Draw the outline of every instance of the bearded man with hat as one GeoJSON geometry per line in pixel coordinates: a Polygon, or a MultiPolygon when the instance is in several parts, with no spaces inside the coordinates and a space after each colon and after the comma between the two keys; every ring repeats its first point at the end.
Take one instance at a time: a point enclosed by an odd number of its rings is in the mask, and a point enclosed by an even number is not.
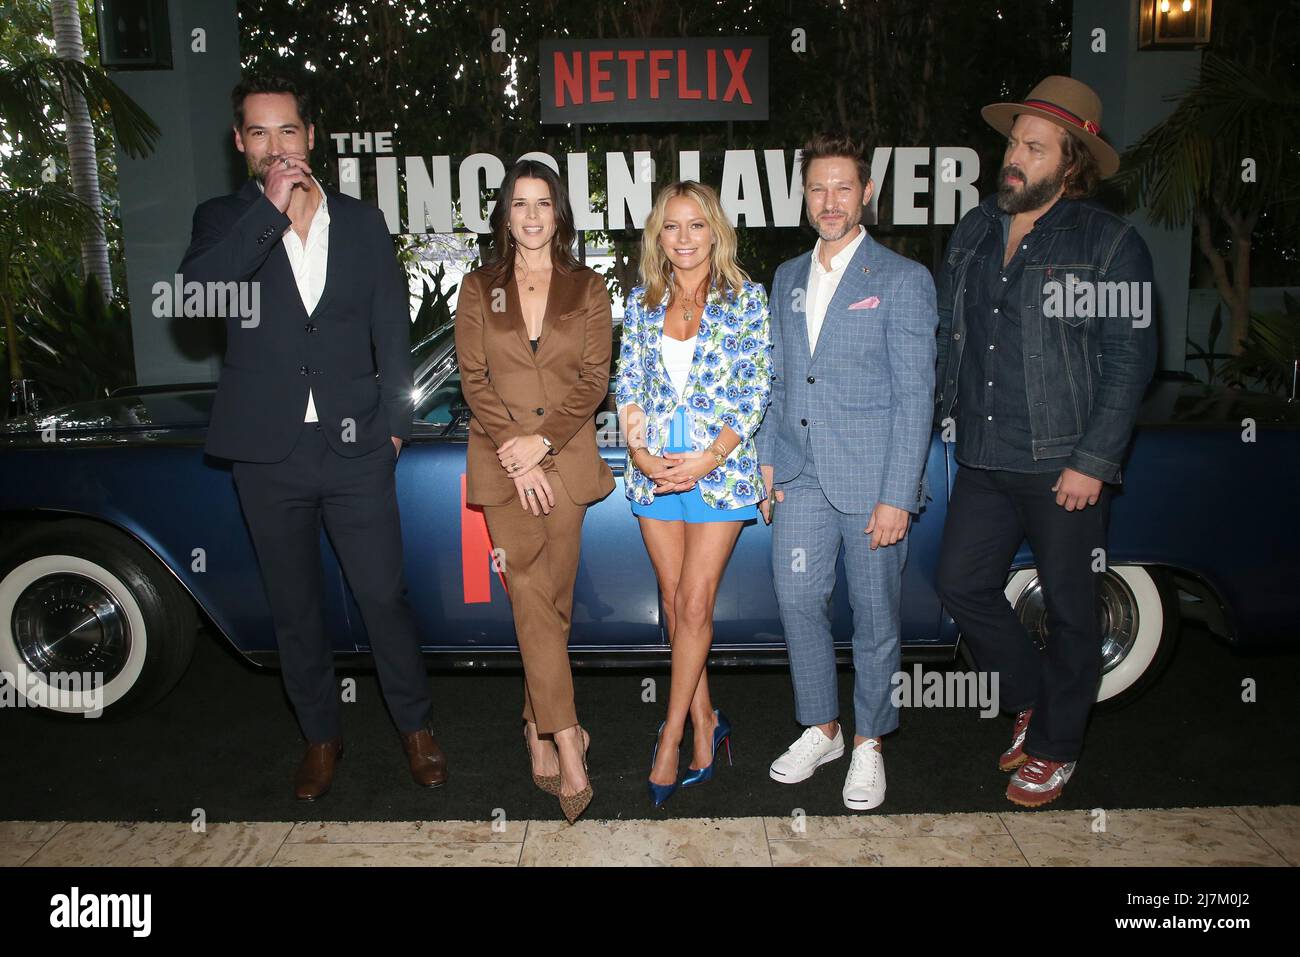
{"type": "Polygon", "coordinates": [[[1006,797],[1020,806],[1039,807],[1057,798],[1075,770],[1100,677],[1102,648],[1097,607],[1098,572],[1103,569],[1109,508],[1142,397],[1155,365],[1156,335],[1149,308],[1153,273],[1149,249],[1130,223],[1089,201],[1100,180],[1116,173],[1120,157],[1101,135],[1102,104],[1091,88],[1069,77],[1051,76],[1039,83],[1023,102],[986,105],[981,116],[1008,140],[996,192],[962,218],[952,237],[936,282],[939,314],[937,420],[955,428],[958,468],[947,515],[937,581],[940,597],[960,628],[979,669],[998,673],[1001,709],[1016,713],[1011,747],[999,757],[999,768],[1013,772],[1006,797]],[[1003,593],[1009,566],[1027,538],[1048,605],[1045,648],[1036,645],[1003,593]]]}

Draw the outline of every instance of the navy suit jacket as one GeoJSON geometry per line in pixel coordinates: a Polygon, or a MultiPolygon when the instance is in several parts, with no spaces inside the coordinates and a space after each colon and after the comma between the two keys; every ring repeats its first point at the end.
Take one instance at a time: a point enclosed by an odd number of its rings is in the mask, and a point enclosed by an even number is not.
{"type": "Polygon", "coordinates": [[[301,432],[310,388],[324,437],[335,451],[350,458],[372,452],[392,436],[409,439],[412,417],[412,368],[407,287],[383,215],[376,207],[330,190],[326,192],[330,217],[326,283],[320,300],[309,316],[304,308],[281,237],[291,223],[250,179],[237,193],[205,201],[194,211],[192,239],[179,269],[185,282],[258,282],[258,314],[251,319],[227,316],[227,346],[209,427],[205,451],[216,457],[247,462],[276,462],[288,457],[301,432]]]}

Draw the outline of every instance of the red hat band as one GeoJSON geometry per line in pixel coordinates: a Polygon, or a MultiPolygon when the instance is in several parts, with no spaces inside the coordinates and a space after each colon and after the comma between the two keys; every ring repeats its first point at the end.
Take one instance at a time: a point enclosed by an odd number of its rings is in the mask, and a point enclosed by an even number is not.
{"type": "Polygon", "coordinates": [[[1063,120],[1094,135],[1100,135],[1100,127],[1096,122],[1084,119],[1069,111],[1057,105],[1043,100],[1033,99],[1026,99],[1022,105],[1029,106],[1049,112],[1063,120]]]}

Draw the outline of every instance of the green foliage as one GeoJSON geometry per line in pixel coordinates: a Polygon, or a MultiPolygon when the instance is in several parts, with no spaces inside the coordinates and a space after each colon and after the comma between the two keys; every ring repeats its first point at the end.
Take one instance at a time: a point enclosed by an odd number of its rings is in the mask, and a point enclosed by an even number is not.
{"type": "Polygon", "coordinates": [[[102,71],[95,67],[50,55],[44,55],[0,66],[0,114],[6,118],[10,134],[27,142],[39,152],[48,153],[62,148],[48,121],[47,110],[52,106],[60,113],[67,113],[68,91],[80,93],[86,100],[92,121],[112,122],[118,142],[127,154],[136,158],[151,152],[160,132],[153,120],[102,71]]]}
{"type": "Polygon", "coordinates": [[[1215,351],[1223,329],[1222,304],[1216,306],[1214,315],[1207,332],[1208,338],[1204,347],[1187,336],[1186,343],[1190,348],[1184,359],[1204,362],[1206,381],[1212,383],[1216,381],[1218,374],[1218,362],[1231,358],[1231,354],[1215,351]]]}
{"type": "Polygon", "coordinates": [[[80,8],[87,62],[83,64],[54,57],[49,2],[0,2],[0,221],[0,311],[4,319],[3,352],[9,376],[53,376],[40,384],[47,393],[71,398],[95,395],[105,382],[124,384],[132,379],[129,316],[121,303],[92,305],[66,285],[80,270],[80,240],[96,217],[69,189],[63,122],[70,90],[84,95],[95,131],[105,227],[113,273],[123,277],[113,144],[115,140],[129,156],[150,153],[160,134],[157,124],[98,67],[93,3],[81,0],[80,8]],[[24,369],[19,357],[30,336],[36,351],[24,369]],[[91,331],[105,342],[99,356],[86,345],[91,331]],[[74,349],[62,362],[50,356],[47,346],[74,349]],[[109,357],[122,364],[115,373],[101,366],[109,357]],[[68,377],[75,371],[86,375],[78,389],[68,377]],[[79,331],[74,324],[83,320],[91,325],[79,331]]]}
{"type": "Polygon", "coordinates": [[[1252,383],[1255,387],[1276,394],[1294,396],[1296,368],[1300,358],[1300,300],[1288,293],[1284,293],[1284,309],[1280,312],[1252,314],[1242,352],[1228,361],[1221,370],[1226,379],[1242,384],[1252,383]]]}
{"type": "Polygon", "coordinates": [[[55,236],[67,232],[77,232],[93,219],[94,213],[74,194],[55,185],[47,185],[35,188],[0,189],[0,251],[7,261],[0,265],[0,270],[31,269],[38,267],[50,251],[49,244],[55,236]]]}
{"type": "Polygon", "coordinates": [[[28,344],[26,366],[28,376],[37,380],[45,397],[58,404],[91,398],[105,397],[111,390],[134,383],[130,317],[127,308],[119,300],[105,305],[99,286],[92,278],[82,281],[68,273],[54,278],[40,288],[36,296],[38,309],[19,322],[20,328],[28,344]]]}
{"type": "Polygon", "coordinates": [[[1198,82],[1183,96],[1173,114],[1147,132],[1125,156],[1123,169],[1116,179],[1131,207],[1141,203],[1159,225],[1181,226],[1191,221],[1197,209],[1228,210],[1249,215],[1270,204],[1294,220],[1300,195],[1300,174],[1296,161],[1296,131],[1300,129],[1300,87],[1290,75],[1277,76],[1212,52],[1205,54],[1198,82]],[[1243,178],[1243,162],[1254,163],[1255,179],[1243,178]]]}
{"type": "Polygon", "coordinates": [[[452,326],[450,298],[458,286],[443,290],[443,283],[446,273],[445,266],[440,262],[423,285],[420,305],[411,327],[411,341],[414,359],[417,364],[439,336],[452,326]]]}
{"type": "Polygon", "coordinates": [[[0,316],[9,378],[16,379],[25,376],[19,356],[22,331],[21,316],[39,311],[38,281],[59,259],[58,238],[67,235],[80,235],[94,218],[94,213],[73,194],[55,185],[46,184],[39,188],[0,188],[0,316]]]}

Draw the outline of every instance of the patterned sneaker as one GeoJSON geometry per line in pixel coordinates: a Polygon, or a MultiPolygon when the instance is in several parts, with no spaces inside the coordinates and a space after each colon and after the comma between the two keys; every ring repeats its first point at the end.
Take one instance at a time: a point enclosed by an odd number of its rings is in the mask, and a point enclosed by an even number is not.
{"type": "Polygon", "coordinates": [[[1057,799],[1075,770],[1076,762],[1055,762],[1026,755],[1026,761],[1013,775],[1008,785],[1007,796],[1012,803],[1027,807],[1039,807],[1057,799]]]}
{"type": "Polygon", "coordinates": [[[1025,763],[1027,757],[1023,751],[1023,745],[1025,740],[1030,718],[1032,714],[1032,709],[1018,712],[1013,729],[1013,739],[1011,747],[999,757],[999,769],[1005,772],[1013,771],[1025,763]]]}

